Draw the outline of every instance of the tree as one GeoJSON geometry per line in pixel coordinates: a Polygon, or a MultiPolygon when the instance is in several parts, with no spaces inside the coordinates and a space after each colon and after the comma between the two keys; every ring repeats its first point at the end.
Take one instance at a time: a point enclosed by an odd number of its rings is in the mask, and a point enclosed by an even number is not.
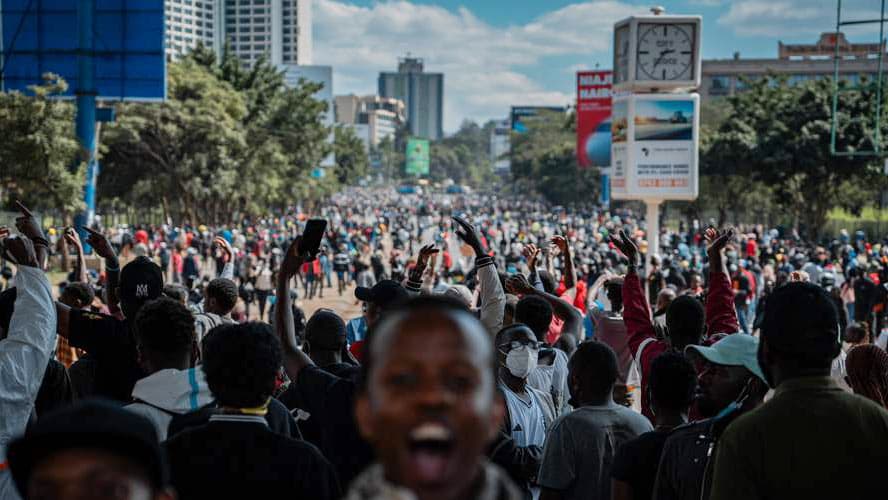
{"type": "MultiPolygon", "coordinates": [[[[242,181],[244,175],[253,174],[241,170],[237,158],[244,156],[247,144],[245,132],[239,125],[246,113],[245,99],[228,84],[220,81],[208,71],[194,62],[187,60],[169,66],[169,99],[161,104],[122,104],[118,113],[118,121],[107,129],[103,139],[105,144],[104,171],[100,178],[100,192],[106,197],[120,197],[133,204],[161,203],[167,213],[193,222],[213,222],[223,202],[227,207],[251,201],[247,196],[254,187],[242,181]]],[[[275,151],[262,151],[256,154],[269,157],[275,151]]]]}
{"type": "Polygon", "coordinates": [[[336,161],[336,174],[338,182],[343,185],[354,185],[361,179],[368,176],[369,160],[362,141],[357,137],[352,129],[347,127],[339,126],[335,128],[335,136],[334,149],[336,161]]]}
{"type": "Polygon", "coordinates": [[[565,116],[560,113],[549,112],[543,114],[528,122],[528,132],[512,134],[512,146],[511,167],[513,176],[519,184],[519,188],[528,191],[537,191],[553,203],[562,204],[577,202],[588,202],[597,200],[599,193],[599,170],[595,168],[581,169],[578,165],[575,152],[576,145],[575,114],[565,116]]]}
{"type": "Polygon", "coordinates": [[[7,191],[11,194],[8,199],[20,199],[30,207],[38,209],[51,208],[71,212],[82,208],[82,192],[85,179],[85,163],[86,155],[81,152],[75,136],[74,123],[74,108],[70,102],[52,98],[67,91],[67,85],[58,75],[46,74],[42,85],[30,87],[35,96],[27,96],[18,92],[0,93],[0,169],[0,192],[7,191]]]}
{"type": "MultiPolygon", "coordinates": [[[[880,178],[879,165],[867,158],[835,156],[830,153],[830,135],[832,96],[832,81],[825,79],[790,87],[785,79],[771,76],[750,82],[748,90],[730,98],[731,111],[712,139],[706,154],[706,160],[712,169],[722,169],[730,175],[747,176],[772,188],[775,202],[792,217],[796,224],[810,240],[815,240],[826,222],[828,210],[837,206],[856,211],[873,200],[844,194],[850,189],[877,185],[880,178]]],[[[874,105],[875,93],[869,87],[859,91],[839,93],[840,126],[837,131],[838,150],[859,151],[872,148],[873,130],[865,120],[852,119],[869,116],[874,105]]],[[[845,81],[839,83],[841,88],[848,88],[845,81]]]]}
{"type": "Polygon", "coordinates": [[[231,52],[218,61],[212,52],[199,47],[187,57],[169,66],[168,100],[161,104],[124,104],[119,107],[118,122],[108,127],[104,138],[105,165],[99,180],[100,199],[112,202],[116,200],[132,206],[155,206],[159,201],[167,215],[208,223],[227,222],[245,214],[260,215],[275,207],[282,208],[300,201],[316,200],[335,189],[336,179],[311,177],[310,173],[333,148],[327,141],[332,131],[321,122],[328,105],[313,98],[321,85],[304,82],[292,89],[285,87],[282,73],[263,60],[246,70],[231,52]]]}
{"type": "Polygon", "coordinates": [[[456,133],[431,144],[430,159],[430,175],[435,182],[450,179],[459,184],[467,184],[477,187],[481,186],[494,180],[493,167],[489,154],[489,142],[490,132],[488,126],[482,127],[470,120],[465,120],[456,133]]]}

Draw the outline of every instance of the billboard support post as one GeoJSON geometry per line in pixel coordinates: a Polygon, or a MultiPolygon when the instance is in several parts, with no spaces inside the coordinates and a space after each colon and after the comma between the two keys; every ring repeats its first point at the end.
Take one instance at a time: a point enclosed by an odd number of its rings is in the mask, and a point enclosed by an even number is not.
{"type": "MultiPolygon", "coordinates": [[[[660,231],[659,224],[660,206],[663,200],[655,199],[648,199],[644,201],[646,205],[646,215],[648,250],[647,255],[651,256],[655,255],[659,255],[659,239],[660,231]]],[[[644,263],[644,267],[646,275],[650,275],[651,267],[651,259],[647,258],[644,263]]]]}
{"type": "MultiPolygon", "coordinates": [[[[95,195],[98,166],[96,158],[96,92],[94,84],[95,67],[94,60],[94,34],[95,30],[94,15],[95,0],[78,0],[78,51],[77,55],[78,73],[78,88],[76,94],[76,134],[81,150],[81,159],[86,161],[87,167],[84,195],[85,209],[75,217],[75,225],[84,243],[86,234],[80,227],[92,224],[95,213],[95,195]]],[[[86,251],[89,251],[88,245],[84,245],[86,251]]]]}

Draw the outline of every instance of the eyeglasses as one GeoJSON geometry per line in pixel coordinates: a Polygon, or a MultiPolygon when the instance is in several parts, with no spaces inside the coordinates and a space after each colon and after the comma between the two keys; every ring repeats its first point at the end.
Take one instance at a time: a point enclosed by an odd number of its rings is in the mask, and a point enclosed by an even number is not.
{"type": "Polygon", "coordinates": [[[540,350],[541,343],[536,341],[524,340],[513,340],[513,341],[506,343],[498,345],[499,350],[506,353],[520,348],[526,346],[532,349],[536,350],[540,350]]]}

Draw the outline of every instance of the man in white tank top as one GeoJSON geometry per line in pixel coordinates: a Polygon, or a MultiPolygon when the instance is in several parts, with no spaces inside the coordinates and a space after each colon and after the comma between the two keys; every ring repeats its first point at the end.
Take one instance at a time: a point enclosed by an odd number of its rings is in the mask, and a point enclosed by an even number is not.
{"type": "MultiPolygon", "coordinates": [[[[532,331],[526,325],[514,324],[501,330],[496,337],[499,366],[498,372],[499,388],[503,395],[507,409],[504,428],[517,447],[542,449],[545,445],[547,429],[555,417],[555,409],[551,396],[528,385],[527,378],[536,366],[539,352],[539,345],[532,331]]],[[[536,477],[528,477],[524,488],[530,491],[536,500],[539,496],[539,490],[535,485],[536,477]]]]}

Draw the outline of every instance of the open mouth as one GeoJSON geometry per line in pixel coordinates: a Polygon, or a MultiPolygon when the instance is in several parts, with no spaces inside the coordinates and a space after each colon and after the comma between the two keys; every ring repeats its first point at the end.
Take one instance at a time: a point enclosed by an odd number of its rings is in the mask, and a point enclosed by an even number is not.
{"type": "Polygon", "coordinates": [[[408,447],[410,464],[420,482],[436,482],[444,480],[452,462],[453,453],[455,448],[455,440],[452,430],[439,423],[424,423],[412,430],[408,437],[408,447]]]}

